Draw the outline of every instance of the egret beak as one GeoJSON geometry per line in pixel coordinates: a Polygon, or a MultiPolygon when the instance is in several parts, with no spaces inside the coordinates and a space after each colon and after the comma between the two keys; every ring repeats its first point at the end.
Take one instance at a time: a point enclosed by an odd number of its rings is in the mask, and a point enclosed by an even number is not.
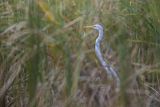
{"type": "Polygon", "coordinates": [[[93,30],[94,26],[84,26],[84,28],[92,28],[93,30]]]}

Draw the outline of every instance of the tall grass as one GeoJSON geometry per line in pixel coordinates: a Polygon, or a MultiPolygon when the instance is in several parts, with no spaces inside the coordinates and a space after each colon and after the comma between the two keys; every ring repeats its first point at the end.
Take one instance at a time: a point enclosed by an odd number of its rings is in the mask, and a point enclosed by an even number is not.
{"type": "Polygon", "coordinates": [[[24,107],[50,107],[54,106],[59,107],[133,107],[159,107],[160,105],[159,83],[160,73],[160,21],[159,16],[160,4],[160,0],[100,0],[102,1],[94,0],[21,0],[7,0],[5,1],[0,1],[0,80],[0,105],[3,107],[7,106],[24,107]],[[100,23],[104,25],[105,38],[102,44],[104,57],[117,69],[121,80],[121,90],[118,94],[114,90],[115,81],[108,80],[106,75],[95,55],[94,50],[94,43],[97,36],[97,32],[84,29],[83,26],[96,24],[94,23],[100,23]],[[113,49],[112,53],[110,53],[107,44],[113,49]]]}

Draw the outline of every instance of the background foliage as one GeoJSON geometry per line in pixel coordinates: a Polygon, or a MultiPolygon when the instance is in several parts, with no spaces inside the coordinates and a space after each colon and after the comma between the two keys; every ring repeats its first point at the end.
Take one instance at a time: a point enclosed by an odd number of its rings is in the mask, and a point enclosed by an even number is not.
{"type": "Polygon", "coordinates": [[[1,0],[0,3],[0,80],[0,104],[3,107],[28,107],[32,106],[43,107],[106,107],[160,107],[160,88],[159,84],[160,72],[160,13],[160,0],[76,0],[1,0]],[[97,36],[97,32],[84,29],[84,26],[96,24],[96,23],[100,23],[104,25],[105,39],[102,44],[103,52],[105,59],[117,69],[118,69],[121,80],[121,90],[118,94],[114,90],[114,81],[109,81],[103,69],[96,58],[94,51],[94,43],[97,36]],[[112,51],[110,51],[110,47],[112,47],[112,51]]]}

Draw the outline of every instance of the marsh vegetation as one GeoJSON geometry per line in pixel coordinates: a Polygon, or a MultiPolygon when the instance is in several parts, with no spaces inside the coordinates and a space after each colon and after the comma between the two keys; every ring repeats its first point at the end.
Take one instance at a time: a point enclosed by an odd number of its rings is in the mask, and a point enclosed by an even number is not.
{"type": "Polygon", "coordinates": [[[0,106],[3,107],[160,107],[160,11],[160,0],[0,0],[0,106]],[[120,92],[116,93],[114,80],[109,81],[94,52],[94,44],[98,33],[93,30],[85,30],[83,26],[97,24],[95,23],[100,23],[104,26],[105,37],[102,46],[102,51],[105,58],[114,68],[116,68],[120,77],[121,84],[121,88],[120,92]],[[111,47],[113,51],[109,51],[111,47]]]}

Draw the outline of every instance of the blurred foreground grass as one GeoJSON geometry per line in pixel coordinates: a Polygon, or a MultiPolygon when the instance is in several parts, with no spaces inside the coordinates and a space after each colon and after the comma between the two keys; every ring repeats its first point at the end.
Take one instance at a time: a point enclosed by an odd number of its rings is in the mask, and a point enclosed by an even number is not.
{"type": "Polygon", "coordinates": [[[82,1],[84,0],[1,0],[0,3],[0,80],[0,104],[3,107],[28,107],[32,106],[43,107],[106,107],[160,107],[160,80],[160,23],[160,1],[158,0],[88,0],[82,1]],[[82,26],[95,24],[96,23],[100,23],[104,25],[106,35],[102,45],[105,59],[110,58],[110,62],[114,67],[118,69],[122,84],[121,85],[121,90],[118,94],[114,92],[114,82],[106,80],[108,79],[97,59],[94,52],[94,44],[97,33],[91,30],[85,30],[82,26]],[[113,53],[108,56],[107,47],[108,43],[113,49],[113,53]]]}

